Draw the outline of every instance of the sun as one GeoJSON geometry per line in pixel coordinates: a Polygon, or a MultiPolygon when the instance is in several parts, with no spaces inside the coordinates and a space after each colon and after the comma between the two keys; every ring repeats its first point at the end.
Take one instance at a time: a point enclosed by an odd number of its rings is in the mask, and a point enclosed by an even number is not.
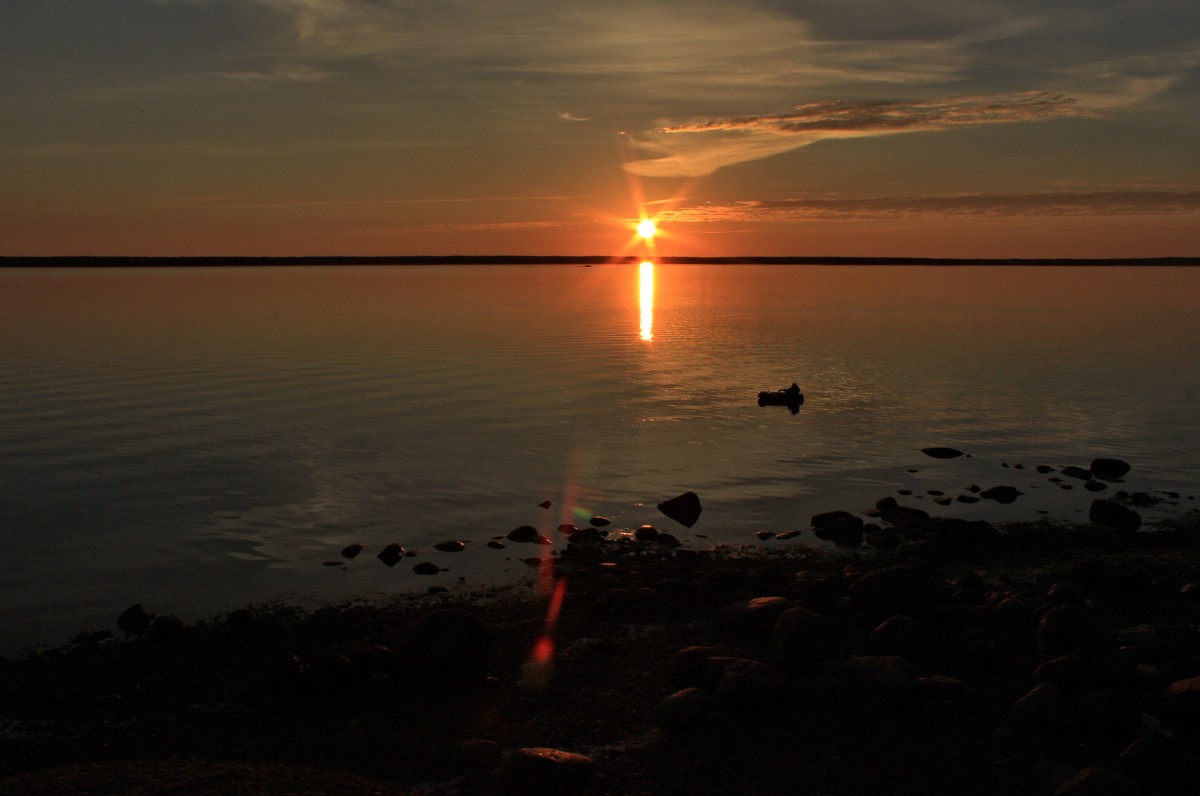
{"type": "Polygon", "coordinates": [[[657,226],[651,219],[644,219],[637,226],[637,232],[640,237],[644,239],[649,240],[653,238],[657,231],[657,226]]]}

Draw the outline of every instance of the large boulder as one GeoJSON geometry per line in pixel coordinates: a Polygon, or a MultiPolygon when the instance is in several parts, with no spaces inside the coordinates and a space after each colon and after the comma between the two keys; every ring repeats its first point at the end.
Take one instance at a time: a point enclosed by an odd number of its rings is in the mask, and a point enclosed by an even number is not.
{"type": "Polygon", "coordinates": [[[583,792],[597,765],[592,758],[558,749],[538,747],[516,749],[509,753],[498,774],[499,793],[507,795],[544,794],[548,796],[569,796],[583,792]]]}

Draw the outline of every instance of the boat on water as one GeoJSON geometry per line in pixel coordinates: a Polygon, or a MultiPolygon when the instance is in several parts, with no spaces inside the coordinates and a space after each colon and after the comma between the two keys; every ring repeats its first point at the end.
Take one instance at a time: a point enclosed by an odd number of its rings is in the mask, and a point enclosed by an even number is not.
{"type": "Polygon", "coordinates": [[[795,413],[804,402],[804,397],[797,384],[793,383],[789,388],[773,391],[759,391],[758,396],[758,406],[787,406],[795,413]]]}

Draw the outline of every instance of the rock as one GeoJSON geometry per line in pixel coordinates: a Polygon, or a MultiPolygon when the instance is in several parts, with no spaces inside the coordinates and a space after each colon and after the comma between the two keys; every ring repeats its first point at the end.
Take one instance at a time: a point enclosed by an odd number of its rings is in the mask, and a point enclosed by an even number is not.
{"type": "Polygon", "coordinates": [[[914,705],[917,681],[911,665],[906,658],[895,656],[859,656],[850,659],[842,667],[838,675],[838,686],[840,698],[854,711],[872,717],[906,715],[914,705]]]}
{"type": "Polygon", "coordinates": [[[491,667],[495,646],[491,631],[485,623],[471,612],[461,609],[436,609],[426,613],[406,626],[403,633],[403,661],[415,676],[434,678],[452,677],[483,678],[491,667]]]}
{"type": "Polygon", "coordinates": [[[594,527],[604,527],[611,524],[611,519],[601,516],[593,516],[589,522],[594,527]]]}
{"type": "Polygon", "coordinates": [[[573,524],[565,523],[567,524],[560,524],[557,528],[557,532],[569,535],[573,534],[579,531],[579,528],[573,524]]]}
{"type": "Polygon", "coordinates": [[[528,525],[522,525],[514,529],[507,534],[506,538],[510,541],[518,543],[537,543],[540,535],[535,527],[528,525]]]}
{"type": "Polygon", "coordinates": [[[1057,657],[1087,649],[1093,646],[1098,639],[1098,632],[1094,618],[1084,609],[1073,605],[1063,605],[1054,608],[1045,614],[1039,623],[1037,641],[1042,660],[1047,661],[1057,657]]]}
{"type": "Polygon", "coordinates": [[[765,541],[773,538],[777,535],[772,531],[762,530],[755,532],[755,536],[760,540],[765,541]]]}
{"type": "Polygon", "coordinates": [[[889,531],[879,530],[865,533],[865,540],[868,546],[881,549],[892,550],[900,547],[903,543],[901,537],[896,533],[889,531]]]}
{"type": "Polygon", "coordinates": [[[552,505],[551,501],[547,500],[544,500],[537,505],[544,509],[549,509],[552,505]]]}
{"type": "Polygon", "coordinates": [[[708,670],[707,661],[711,658],[728,656],[730,651],[722,647],[703,645],[692,645],[679,650],[672,656],[672,663],[676,674],[680,682],[696,686],[706,685],[708,681],[707,674],[708,670]]]}
{"type": "Polygon", "coordinates": [[[878,499],[875,503],[875,509],[881,513],[898,506],[898,503],[894,497],[890,496],[878,499]]]}
{"type": "Polygon", "coordinates": [[[930,521],[930,514],[920,509],[898,505],[883,512],[882,517],[884,521],[901,531],[908,531],[919,530],[925,527],[930,521]]]}
{"type": "Polygon", "coordinates": [[[596,528],[586,528],[572,534],[568,538],[568,543],[578,545],[592,545],[599,544],[603,541],[603,537],[600,531],[596,528]]]}
{"type": "Polygon", "coordinates": [[[1096,524],[1123,531],[1137,531],[1141,526],[1142,521],[1141,517],[1136,511],[1111,500],[1103,499],[1097,499],[1092,502],[1089,511],[1089,520],[1096,524]]]}
{"type": "Polygon", "coordinates": [[[981,498],[993,500],[1002,504],[1008,504],[1014,502],[1022,493],[1013,487],[1009,486],[997,486],[985,490],[979,494],[981,498]]]}
{"type": "Polygon", "coordinates": [[[178,638],[183,635],[185,627],[181,618],[175,615],[156,616],[147,631],[147,637],[157,641],[165,641],[178,638]]]}
{"type": "Polygon", "coordinates": [[[921,452],[930,457],[940,459],[945,459],[956,458],[965,454],[961,451],[947,447],[928,447],[921,449],[921,452]]]}
{"type": "Polygon", "coordinates": [[[1200,676],[1174,681],[1167,690],[1165,703],[1173,716],[1190,724],[1200,724],[1200,676]]]}
{"type": "Polygon", "coordinates": [[[413,567],[413,573],[420,575],[435,575],[441,573],[441,568],[429,561],[425,561],[417,564],[413,567]]]}
{"type": "Polygon", "coordinates": [[[500,540],[492,539],[494,540],[489,540],[486,544],[486,546],[492,549],[506,549],[506,545],[500,540]]]}
{"type": "Polygon", "coordinates": [[[1085,483],[1084,488],[1088,491],[1097,492],[1106,490],[1107,488],[1106,484],[1100,481],[1094,480],[1090,480],[1085,483]]]}
{"type": "Polygon", "coordinates": [[[405,551],[399,543],[392,543],[385,547],[376,557],[389,567],[394,567],[397,562],[403,557],[405,551]]]}
{"type": "Polygon", "coordinates": [[[973,504],[979,502],[979,498],[970,494],[960,494],[955,497],[955,501],[966,504],[973,504]]]}
{"type": "Polygon", "coordinates": [[[1089,480],[1093,477],[1091,471],[1075,466],[1068,466],[1061,469],[1060,472],[1064,475],[1081,480],[1089,480]]]}
{"type": "Polygon", "coordinates": [[[903,564],[874,570],[865,574],[850,586],[849,595],[857,605],[870,612],[890,616],[898,613],[918,614],[929,609],[940,602],[948,595],[949,585],[933,573],[907,564],[903,564]]]}
{"type": "Polygon", "coordinates": [[[1118,759],[1119,771],[1155,793],[1200,793],[1200,762],[1194,757],[1182,753],[1177,746],[1158,738],[1138,738],[1123,750],[1118,759]]]}
{"type": "Polygon", "coordinates": [[[590,757],[552,748],[533,747],[513,750],[507,756],[499,771],[498,778],[499,793],[509,796],[525,796],[529,794],[544,794],[548,796],[571,796],[582,792],[594,773],[597,763],[590,757]]]}
{"type": "Polygon", "coordinates": [[[814,668],[833,655],[840,640],[841,630],[831,618],[803,607],[792,607],[781,613],[775,621],[770,647],[772,658],[789,671],[800,671],[814,668]]]}
{"type": "Polygon", "coordinates": [[[656,508],[669,518],[688,528],[693,527],[698,520],[702,511],[702,507],[698,496],[692,490],[658,504],[656,508]]]}
{"type": "Polygon", "coordinates": [[[353,559],[365,549],[363,544],[355,543],[346,546],[342,549],[341,554],[345,559],[353,559]]]}
{"type": "Polygon", "coordinates": [[[919,623],[911,617],[903,614],[891,617],[873,630],[866,641],[866,650],[873,655],[910,655],[922,646],[923,633],[919,623]]]}
{"type": "Polygon", "coordinates": [[[1071,708],[1066,698],[1058,687],[1049,683],[1042,683],[1020,698],[1013,706],[1010,713],[1011,722],[1020,729],[1028,730],[1062,726],[1070,722],[1071,716],[1071,708]]]}
{"type": "Polygon", "coordinates": [[[1141,796],[1142,791],[1136,783],[1124,776],[1108,769],[1096,767],[1089,767],[1081,770],[1072,778],[1053,791],[1055,796],[1141,796]]]}
{"type": "Polygon", "coordinates": [[[956,703],[972,707],[979,699],[975,689],[958,679],[943,675],[931,675],[918,678],[916,685],[916,696],[924,701],[933,700],[956,703]]]}
{"type": "Polygon", "coordinates": [[[701,688],[689,687],[676,692],[660,701],[654,708],[653,715],[656,724],[666,730],[683,730],[698,726],[704,723],[712,710],[714,702],[713,696],[701,688]]]}
{"type": "Polygon", "coordinates": [[[458,747],[459,755],[465,765],[478,769],[492,769],[498,766],[502,759],[502,753],[499,744],[494,741],[481,739],[473,739],[461,742],[458,747]]]}
{"type": "Polygon", "coordinates": [[[862,518],[845,511],[831,511],[813,515],[811,519],[811,527],[815,530],[820,531],[847,526],[861,529],[864,525],[862,518]]]}
{"type": "Polygon", "coordinates": [[[660,532],[652,525],[645,524],[634,530],[634,539],[640,542],[652,542],[657,540],[660,532]]]}
{"type": "Polygon", "coordinates": [[[736,659],[725,665],[714,690],[715,701],[722,707],[736,713],[749,713],[780,702],[785,690],[786,680],[782,672],[772,665],[751,659],[736,659]]]}
{"type": "Polygon", "coordinates": [[[150,625],[153,616],[145,611],[140,602],[124,610],[117,619],[117,627],[127,635],[136,635],[145,632],[150,625]]]}
{"type": "Polygon", "coordinates": [[[788,530],[774,534],[776,540],[787,540],[795,538],[801,535],[801,531],[797,530],[788,530]]]}
{"type": "Polygon", "coordinates": [[[456,540],[440,542],[434,545],[434,548],[442,552],[461,552],[465,550],[466,546],[464,542],[456,540]]]}
{"type": "Polygon", "coordinates": [[[791,606],[791,602],[783,597],[760,597],[730,603],[721,608],[718,614],[718,623],[726,629],[738,632],[764,632],[771,629],[779,616],[791,606]]]}
{"type": "Polygon", "coordinates": [[[1092,477],[1107,481],[1113,481],[1121,478],[1131,470],[1131,466],[1126,462],[1122,460],[1109,458],[1096,458],[1091,462],[1090,471],[1092,477]]]}
{"type": "Polygon", "coordinates": [[[715,608],[743,599],[751,599],[754,595],[753,581],[745,570],[733,568],[720,568],[701,574],[697,581],[697,588],[699,595],[706,604],[715,608]]]}

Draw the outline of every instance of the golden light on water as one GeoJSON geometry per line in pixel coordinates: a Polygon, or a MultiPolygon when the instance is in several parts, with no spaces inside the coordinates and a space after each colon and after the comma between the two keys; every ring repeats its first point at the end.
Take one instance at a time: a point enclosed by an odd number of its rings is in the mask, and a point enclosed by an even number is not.
{"type": "Polygon", "coordinates": [[[654,289],[654,264],[650,261],[644,261],[639,264],[639,295],[640,317],[640,335],[642,340],[649,341],[653,339],[654,289]]]}

